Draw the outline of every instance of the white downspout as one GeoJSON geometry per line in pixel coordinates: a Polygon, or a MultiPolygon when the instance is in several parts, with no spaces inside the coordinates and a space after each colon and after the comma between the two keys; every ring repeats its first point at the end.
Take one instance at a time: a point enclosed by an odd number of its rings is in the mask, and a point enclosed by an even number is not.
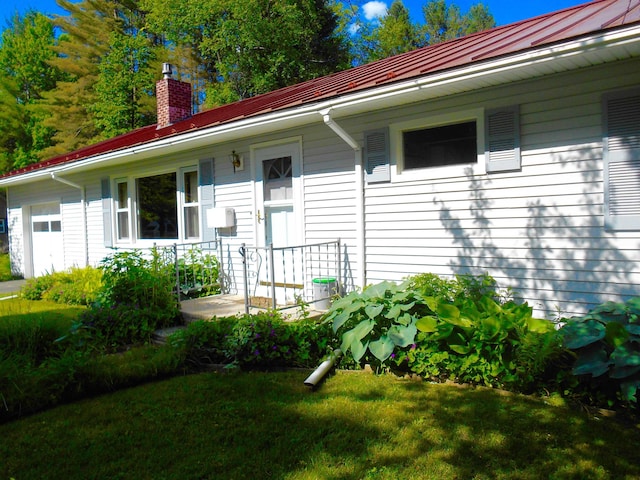
{"type": "Polygon", "coordinates": [[[84,239],[83,243],[85,267],[89,265],[88,252],[88,234],[87,229],[86,206],[86,194],[85,187],[60,177],[56,176],[55,172],[51,172],[51,176],[52,180],[53,180],[80,190],[81,196],[81,208],[82,224],[82,228],[84,239]]]}
{"type": "Polygon", "coordinates": [[[330,109],[326,109],[318,112],[322,115],[324,123],[330,128],[344,141],[354,150],[354,157],[356,188],[356,242],[357,262],[359,266],[356,282],[356,286],[363,288],[365,285],[365,238],[364,215],[364,176],[362,155],[361,148],[357,141],[352,137],[339,125],[331,118],[330,109]]]}

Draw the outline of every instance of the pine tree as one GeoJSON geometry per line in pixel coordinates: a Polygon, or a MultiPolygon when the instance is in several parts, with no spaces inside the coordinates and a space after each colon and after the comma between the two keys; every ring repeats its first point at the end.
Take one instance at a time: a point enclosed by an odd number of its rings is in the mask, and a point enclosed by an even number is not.
{"type": "Polygon", "coordinates": [[[41,151],[50,145],[54,131],[42,124],[48,113],[36,109],[36,102],[55,86],[56,81],[62,77],[61,73],[47,62],[56,55],[53,49],[55,42],[53,26],[50,20],[42,14],[33,11],[27,13],[23,18],[18,15],[14,16],[9,26],[2,34],[2,43],[0,47],[0,131],[0,171],[4,172],[36,162],[41,158],[41,151]]]}

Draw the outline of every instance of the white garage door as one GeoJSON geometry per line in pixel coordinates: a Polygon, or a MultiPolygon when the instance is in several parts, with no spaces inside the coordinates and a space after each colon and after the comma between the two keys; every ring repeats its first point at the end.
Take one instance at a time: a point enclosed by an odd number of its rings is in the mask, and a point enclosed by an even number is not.
{"type": "Polygon", "coordinates": [[[60,271],[64,269],[63,243],[61,223],[60,204],[44,204],[31,206],[32,244],[34,276],[39,276],[56,271],[60,271]]]}

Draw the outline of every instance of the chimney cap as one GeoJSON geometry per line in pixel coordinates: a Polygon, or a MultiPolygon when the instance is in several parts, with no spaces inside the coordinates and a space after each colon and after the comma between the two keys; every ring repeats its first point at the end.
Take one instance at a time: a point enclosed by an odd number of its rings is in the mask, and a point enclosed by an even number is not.
{"type": "Polygon", "coordinates": [[[167,79],[172,77],[172,67],[170,63],[163,63],[162,70],[163,78],[167,79]]]}

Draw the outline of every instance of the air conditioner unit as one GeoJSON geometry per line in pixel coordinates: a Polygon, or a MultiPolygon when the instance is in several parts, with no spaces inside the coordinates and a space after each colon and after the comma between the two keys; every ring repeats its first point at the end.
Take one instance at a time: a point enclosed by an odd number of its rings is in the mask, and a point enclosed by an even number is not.
{"type": "Polygon", "coordinates": [[[218,207],[207,210],[207,224],[209,228],[230,228],[235,226],[235,209],[228,207],[218,207]]]}

